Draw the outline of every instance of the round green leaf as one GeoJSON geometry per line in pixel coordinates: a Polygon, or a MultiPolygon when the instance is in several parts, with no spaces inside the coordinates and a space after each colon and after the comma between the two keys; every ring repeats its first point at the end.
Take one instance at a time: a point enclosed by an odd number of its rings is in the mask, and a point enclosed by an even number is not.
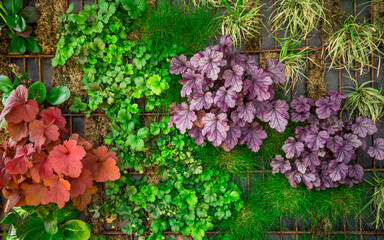
{"type": "Polygon", "coordinates": [[[90,225],[85,223],[85,222],[78,220],[71,220],[62,225],[64,233],[64,239],[69,240],[88,240],[91,236],[91,232],[90,225]]]}
{"type": "Polygon", "coordinates": [[[46,89],[43,83],[39,81],[34,83],[29,87],[28,92],[28,99],[32,99],[37,101],[38,104],[42,104],[46,97],[46,89]]]}
{"type": "Polygon", "coordinates": [[[26,49],[26,44],[24,39],[18,36],[14,36],[10,43],[11,47],[12,50],[17,52],[20,53],[25,53],[26,49]]]}
{"type": "Polygon", "coordinates": [[[9,76],[1,75],[0,76],[0,90],[3,92],[8,92],[12,90],[13,89],[13,85],[9,78],[7,77],[9,76]]]}
{"type": "Polygon", "coordinates": [[[70,90],[65,86],[58,86],[54,88],[49,92],[49,93],[46,100],[47,100],[47,102],[53,105],[58,105],[66,101],[70,96],[70,90]]]}
{"type": "Polygon", "coordinates": [[[26,37],[25,39],[26,43],[26,47],[30,52],[35,53],[39,53],[41,50],[41,48],[38,42],[34,37],[30,36],[31,37],[26,37]]]}
{"type": "Polygon", "coordinates": [[[58,230],[57,220],[52,212],[51,212],[44,221],[44,225],[45,231],[52,235],[56,234],[58,230]]]}

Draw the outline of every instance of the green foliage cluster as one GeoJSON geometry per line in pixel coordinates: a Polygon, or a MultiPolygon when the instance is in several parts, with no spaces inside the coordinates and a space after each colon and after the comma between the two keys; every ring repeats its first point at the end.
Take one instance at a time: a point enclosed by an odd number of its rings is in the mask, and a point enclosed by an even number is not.
{"type": "Polygon", "coordinates": [[[24,53],[28,50],[33,53],[38,53],[42,50],[36,39],[31,34],[33,31],[32,27],[28,24],[36,22],[40,16],[40,14],[36,8],[31,6],[23,8],[23,0],[4,0],[0,2],[0,29],[6,28],[5,29],[2,34],[12,39],[10,44],[11,50],[17,53],[24,53]]]}
{"type": "Polygon", "coordinates": [[[3,224],[9,224],[10,226],[7,234],[2,238],[8,240],[15,240],[19,239],[32,240],[39,239],[43,240],[62,239],[88,240],[91,236],[91,230],[90,225],[80,220],[75,219],[79,216],[80,212],[73,207],[66,206],[60,209],[56,204],[49,204],[47,205],[41,205],[37,207],[27,206],[13,208],[9,214],[0,222],[3,224]]]}
{"type": "MultiPolygon", "coordinates": [[[[196,158],[196,152],[199,147],[189,136],[180,134],[175,128],[169,129],[166,124],[170,117],[166,117],[160,122],[152,123],[150,127],[151,134],[147,137],[146,145],[153,146],[153,150],[139,156],[145,158],[144,163],[148,163],[157,169],[156,175],[161,182],[157,184],[147,182],[147,176],[143,176],[140,180],[136,180],[127,173],[129,166],[124,160],[119,163],[121,168],[125,173],[118,181],[106,183],[106,195],[110,200],[104,206],[105,214],[122,215],[129,222],[121,229],[130,235],[134,232],[142,235],[146,229],[141,219],[145,217],[150,223],[151,234],[148,239],[162,239],[162,232],[169,229],[175,233],[180,232],[185,235],[190,235],[195,239],[203,239],[206,231],[213,229],[214,225],[223,220],[230,218],[235,210],[238,211],[242,208],[241,193],[236,184],[231,182],[230,174],[222,170],[210,167],[205,167],[200,159],[196,158]]],[[[138,164],[134,159],[130,159],[133,163],[138,164]]]]}

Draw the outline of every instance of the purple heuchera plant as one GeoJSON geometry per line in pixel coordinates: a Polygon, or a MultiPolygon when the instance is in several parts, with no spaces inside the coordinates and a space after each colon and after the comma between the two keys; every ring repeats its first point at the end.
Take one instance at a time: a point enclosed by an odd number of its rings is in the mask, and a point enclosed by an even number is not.
{"type": "MultiPolygon", "coordinates": [[[[300,126],[295,129],[295,137],[289,137],[285,142],[282,148],[287,159],[278,154],[271,163],[273,174],[281,172],[287,177],[292,187],[296,188],[299,183],[303,182],[309,190],[313,188],[320,190],[336,187],[342,184],[347,184],[350,188],[356,183],[361,182],[364,172],[362,167],[354,162],[356,150],[361,148],[366,149],[366,141],[369,136],[377,132],[377,129],[372,120],[365,117],[358,117],[354,123],[348,120],[344,122],[341,121],[335,116],[340,108],[342,100],[347,96],[331,90],[326,97],[321,98],[315,102],[311,99],[303,96],[294,99],[291,103],[291,119],[295,122],[306,122],[306,127],[300,126]]],[[[384,139],[379,138],[374,141],[374,145],[368,149],[368,154],[378,160],[384,160],[384,139]]]]}
{"type": "Polygon", "coordinates": [[[265,69],[260,68],[254,56],[248,56],[241,54],[233,48],[231,38],[227,35],[221,38],[219,45],[209,47],[204,51],[198,52],[189,60],[183,55],[177,56],[171,60],[170,73],[175,74],[182,74],[182,78],[179,82],[183,85],[181,92],[182,97],[187,96],[187,101],[178,105],[172,104],[170,110],[171,116],[169,125],[175,124],[182,134],[189,128],[189,135],[193,137],[197,144],[201,144],[207,139],[212,142],[214,146],[221,146],[228,152],[238,144],[245,144],[254,151],[258,151],[263,139],[267,137],[266,133],[254,119],[268,122],[270,126],[280,132],[284,131],[287,124],[289,106],[284,100],[274,100],[274,84],[285,82],[285,75],[283,71],[283,65],[277,61],[267,60],[265,69]]]}

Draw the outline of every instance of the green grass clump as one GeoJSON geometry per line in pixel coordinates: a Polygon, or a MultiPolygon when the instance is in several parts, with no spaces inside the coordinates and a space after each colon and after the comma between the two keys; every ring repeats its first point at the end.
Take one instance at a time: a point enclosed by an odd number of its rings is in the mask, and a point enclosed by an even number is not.
{"type": "Polygon", "coordinates": [[[320,21],[327,23],[325,12],[320,0],[279,0],[270,8],[274,9],[269,20],[270,24],[271,24],[275,31],[284,31],[285,36],[291,36],[295,39],[303,39],[307,37],[309,33],[316,29],[319,25],[320,21]]]}
{"type": "Polygon", "coordinates": [[[359,86],[358,82],[354,78],[354,86],[351,87],[347,87],[349,93],[345,103],[343,109],[347,109],[350,113],[350,119],[357,109],[357,113],[368,118],[372,119],[375,124],[376,120],[383,116],[384,104],[384,96],[380,93],[382,92],[382,88],[379,90],[371,87],[367,87],[366,85],[372,83],[368,81],[364,83],[359,86]]]}
{"type": "Polygon", "coordinates": [[[255,240],[262,239],[266,239],[267,231],[271,229],[276,219],[274,214],[265,202],[264,196],[259,193],[250,194],[244,197],[244,207],[227,221],[223,222],[220,226],[221,231],[224,232],[230,231],[224,239],[229,240],[247,240],[251,239],[255,240]]]}
{"type": "Polygon", "coordinates": [[[358,22],[359,18],[359,13],[356,17],[350,14],[345,21],[342,29],[339,30],[330,37],[326,43],[324,49],[327,53],[327,58],[329,58],[331,62],[330,66],[339,69],[345,68],[347,70],[352,70],[360,72],[361,75],[366,68],[376,68],[371,61],[371,56],[373,55],[379,59],[377,69],[380,69],[380,60],[383,53],[379,48],[383,40],[384,31],[380,26],[374,23],[369,23],[369,20],[364,19],[362,22],[358,22]],[[355,62],[357,63],[355,67],[355,62]]]}
{"type": "Polygon", "coordinates": [[[220,147],[214,147],[211,143],[207,143],[201,147],[199,152],[197,158],[201,159],[207,164],[211,166],[219,168],[234,174],[239,173],[242,171],[247,171],[254,170],[255,167],[261,167],[261,162],[256,158],[257,153],[255,153],[245,145],[241,145],[237,146],[231,151],[227,152],[220,147]]]}
{"type": "Polygon", "coordinates": [[[143,34],[144,39],[153,41],[153,49],[157,49],[160,46],[170,46],[175,45],[182,48],[183,55],[188,55],[204,49],[207,45],[209,39],[213,37],[218,29],[217,21],[213,17],[213,10],[211,9],[200,8],[194,9],[186,7],[184,10],[181,6],[171,5],[165,1],[157,6],[157,8],[149,10],[143,22],[144,27],[143,34]]]}
{"type": "Polygon", "coordinates": [[[260,161],[263,159],[268,166],[275,156],[279,154],[283,156],[285,154],[281,148],[286,140],[291,136],[295,136],[295,129],[299,124],[288,120],[288,125],[286,126],[285,131],[281,133],[276,131],[276,130],[271,128],[268,123],[260,122],[260,124],[266,132],[268,137],[263,140],[263,144],[260,147],[259,151],[254,156],[260,161]]]}
{"type": "Polygon", "coordinates": [[[284,175],[269,175],[259,184],[253,185],[252,192],[261,192],[261,195],[265,196],[265,201],[275,214],[277,218],[292,217],[296,217],[300,219],[305,223],[310,226],[310,231],[315,235],[328,235],[331,231],[338,220],[347,217],[357,217],[361,210],[367,193],[365,189],[360,184],[350,188],[344,185],[337,188],[329,189],[324,191],[308,190],[302,183],[296,188],[292,188],[284,175]]]}
{"type": "Polygon", "coordinates": [[[366,180],[366,182],[370,185],[373,190],[373,194],[371,195],[370,199],[363,209],[367,209],[369,211],[366,211],[368,216],[374,216],[374,220],[371,224],[375,226],[376,229],[378,229],[384,225],[384,178],[376,172],[375,171],[371,180],[366,180]]]}

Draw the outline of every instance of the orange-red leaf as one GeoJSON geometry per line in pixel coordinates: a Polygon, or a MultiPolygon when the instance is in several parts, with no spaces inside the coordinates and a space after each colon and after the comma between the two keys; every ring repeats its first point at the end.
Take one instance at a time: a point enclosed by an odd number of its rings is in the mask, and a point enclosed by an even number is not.
{"type": "Polygon", "coordinates": [[[30,156],[34,151],[34,149],[32,144],[28,144],[26,145],[17,147],[16,153],[13,159],[6,159],[5,161],[5,165],[8,172],[12,174],[25,174],[32,165],[31,161],[30,160],[30,156]]]}
{"type": "Polygon", "coordinates": [[[83,138],[78,135],[80,134],[74,133],[76,134],[72,134],[69,138],[70,139],[76,140],[77,144],[81,146],[87,151],[92,149],[92,143],[91,143],[83,138]]]}
{"type": "Polygon", "coordinates": [[[60,208],[64,207],[65,203],[69,201],[70,195],[69,191],[70,189],[70,183],[66,180],[57,176],[58,175],[52,174],[49,178],[44,180],[44,185],[49,186],[49,191],[44,194],[44,199],[45,203],[49,203],[52,202],[57,204],[60,208]]]}
{"type": "Polygon", "coordinates": [[[115,152],[108,151],[108,150],[104,145],[95,149],[91,152],[94,154],[88,154],[84,160],[84,167],[91,170],[93,178],[98,182],[105,182],[109,180],[113,181],[120,178],[120,171],[116,164],[118,160],[115,152]]]}
{"type": "Polygon", "coordinates": [[[37,206],[40,204],[45,204],[44,197],[48,190],[46,186],[43,186],[45,185],[41,183],[38,183],[34,184],[27,184],[23,186],[23,190],[24,190],[26,204],[32,206],[37,206]]]}
{"type": "Polygon", "coordinates": [[[41,178],[46,179],[50,177],[53,173],[53,170],[49,163],[47,159],[47,155],[44,151],[37,153],[33,153],[32,158],[32,162],[33,166],[30,170],[31,178],[32,176],[33,181],[38,182],[36,183],[40,182],[41,178]]]}
{"type": "Polygon", "coordinates": [[[3,194],[4,197],[8,199],[4,211],[6,215],[9,211],[9,210],[18,205],[18,204],[21,200],[21,190],[19,189],[7,189],[3,188],[2,190],[3,194]]]}
{"type": "Polygon", "coordinates": [[[91,173],[88,169],[84,169],[81,174],[78,178],[74,178],[69,180],[71,187],[70,191],[71,197],[76,197],[82,194],[87,190],[85,189],[92,187],[93,185],[93,180],[91,174],[91,173]]]}
{"type": "Polygon", "coordinates": [[[53,148],[48,157],[48,161],[53,168],[58,174],[62,173],[67,176],[74,178],[76,178],[80,176],[82,170],[82,166],[83,166],[81,161],[84,157],[86,153],[83,147],[77,145],[77,142],[74,140],[67,140],[69,141],[64,141],[63,145],[60,145],[53,148]]]}
{"type": "Polygon", "coordinates": [[[92,200],[92,195],[96,193],[98,189],[96,186],[92,186],[92,187],[86,189],[86,190],[83,194],[76,197],[71,197],[73,204],[78,210],[83,211],[85,210],[92,200]]]}
{"type": "Polygon", "coordinates": [[[42,120],[36,120],[29,124],[30,137],[30,141],[35,143],[36,146],[39,147],[43,145],[43,144],[47,144],[58,139],[60,135],[58,126],[52,123],[47,123],[42,120]]]}
{"type": "Polygon", "coordinates": [[[28,100],[28,89],[23,85],[19,85],[16,90],[12,91],[10,95],[7,99],[3,110],[0,116],[0,120],[4,118],[9,122],[16,123],[20,123],[21,121],[30,122],[34,120],[39,111],[38,105],[35,100],[28,100]]]}
{"type": "Polygon", "coordinates": [[[28,126],[26,122],[22,121],[22,122],[16,124],[11,122],[8,124],[8,128],[9,134],[12,139],[17,142],[26,137],[28,137],[28,126]]]}
{"type": "Polygon", "coordinates": [[[64,128],[66,124],[66,121],[64,117],[62,116],[61,111],[59,108],[55,107],[48,107],[48,108],[41,111],[40,116],[42,116],[42,120],[47,123],[50,124],[54,124],[58,126],[60,128],[64,128]]]}

